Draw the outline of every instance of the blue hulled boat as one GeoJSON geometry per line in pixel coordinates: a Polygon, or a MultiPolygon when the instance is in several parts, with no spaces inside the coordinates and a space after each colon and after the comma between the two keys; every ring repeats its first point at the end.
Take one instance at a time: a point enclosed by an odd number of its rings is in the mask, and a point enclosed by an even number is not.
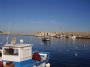
{"type": "Polygon", "coordinates": [[[50,66],[49,62],[48,64],[49,56],[48,54],[50,53],[44,52],[39,53],[39,54],[41,58],[41,60],[40,61],[33,59],[32,58],[33,54],[32,49],[32,44],[23,44],[23,40],[22,39],[20,44],[16,44],[10,43],[12,44],[6,44],[6,45],[2,47],[2,54],[1,61],[2,61],[4,66],[8,64],[9,65],[13,65],[10,67],[50,67],[50,66]]]}

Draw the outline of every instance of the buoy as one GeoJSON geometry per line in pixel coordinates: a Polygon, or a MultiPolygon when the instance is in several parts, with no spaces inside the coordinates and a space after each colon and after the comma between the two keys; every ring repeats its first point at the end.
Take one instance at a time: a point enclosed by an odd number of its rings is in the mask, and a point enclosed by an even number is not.
{"type": "Polygon", "coordinates": [[[76,56],[79,54],[75,53],[75,57],[76,56]]]}

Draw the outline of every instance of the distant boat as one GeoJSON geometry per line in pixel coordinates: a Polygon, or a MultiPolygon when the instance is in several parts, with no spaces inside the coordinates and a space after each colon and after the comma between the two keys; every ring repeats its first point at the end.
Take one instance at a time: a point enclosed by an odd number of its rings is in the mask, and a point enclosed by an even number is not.
{"type": "Polygon", "coordinates": [[[68,38],[75,39],[76,39],[76,36],[71,36],[68,38]]]}
{"type": "Polygon", "coordinates": [[[50,38],[49,37],[46,37],[42,38],[42,41],[50,41],[50,38]]]}

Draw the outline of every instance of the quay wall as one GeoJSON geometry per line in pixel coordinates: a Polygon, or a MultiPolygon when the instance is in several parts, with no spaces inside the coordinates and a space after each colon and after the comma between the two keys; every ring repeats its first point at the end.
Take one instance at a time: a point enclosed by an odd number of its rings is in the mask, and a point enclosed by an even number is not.
{"type": "Polygon", "coordinates": [[[39,32],[35,33],[35,36],[59,36],[63,35],[67,37],[71,36],[82,37],[90,37],[90,32],[39,32]]]}
{"type": "Polygon", "coordinates": [[[66,37],[72,36],[81,37],[86,37],[90,38],[90,32],[32,32],[26,33],[22,32],[16,33],[18,32],[3,32],[0,34],[7,35],[21,35],[34,36],[43,36],[41,37],[45,36],[58,37],[60,37],[62,35],[66,37]]]}
{"type": "Polygon", "coordinates": [[[28,32],[30,33],[22,32],[3,32],[0,34],[5,35],[16,35],[27,36],[34,36],[36,34],[33,32],[28,32]]]}

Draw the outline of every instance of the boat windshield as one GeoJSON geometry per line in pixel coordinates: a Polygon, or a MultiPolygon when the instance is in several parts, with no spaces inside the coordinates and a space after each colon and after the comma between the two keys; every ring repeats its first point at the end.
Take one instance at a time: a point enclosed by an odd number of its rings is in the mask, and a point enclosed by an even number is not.
{"type": "Polygon", "coordinates": [[[2,57],[2,53],[0,51],[0,57],[2,57]]]}
{"type": "Polygon", "coordinates": [[[18,49],[10,48],[5,48],[4,51],[4,55],[18,55],[18,49]]]}

